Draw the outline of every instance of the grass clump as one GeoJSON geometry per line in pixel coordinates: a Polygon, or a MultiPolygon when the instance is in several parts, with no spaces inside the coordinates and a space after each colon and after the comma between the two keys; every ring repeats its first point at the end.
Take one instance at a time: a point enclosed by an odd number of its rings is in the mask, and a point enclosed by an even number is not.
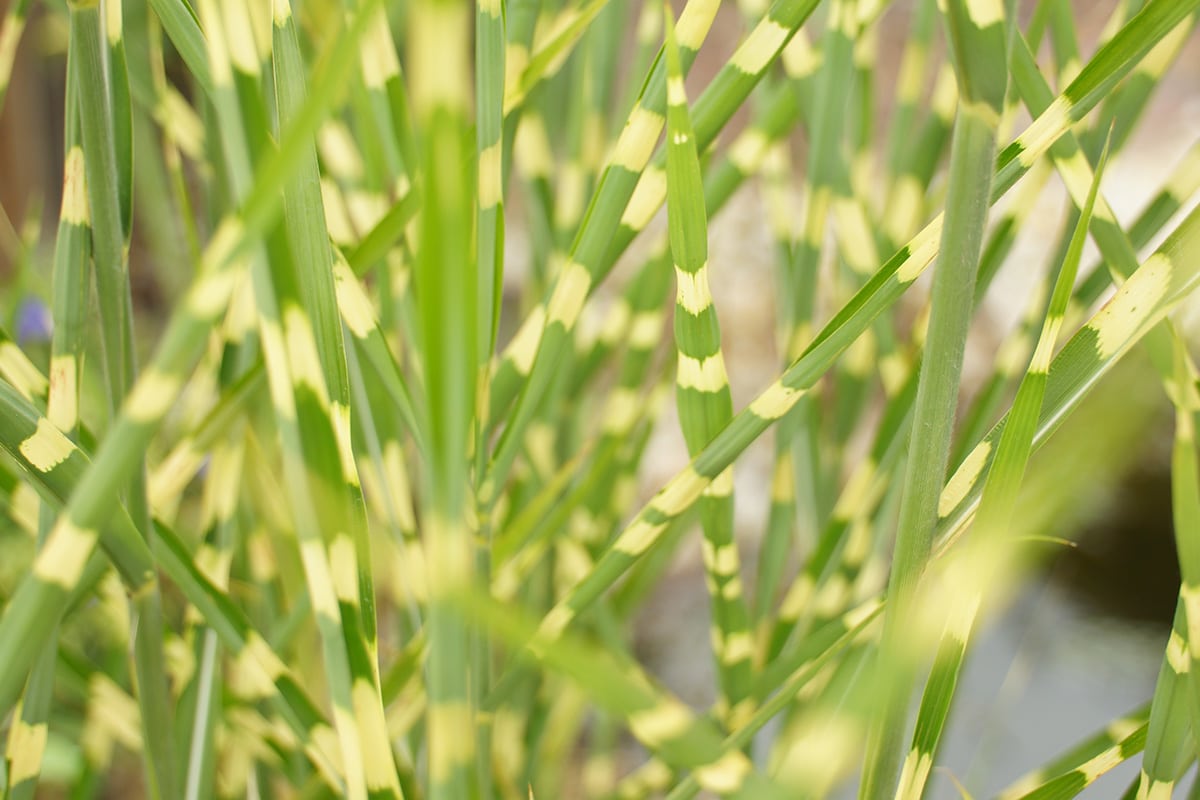
{"type": "MultiPolygon", "coordinates": [[[[1200,500],[1195,443],[1196,373],[1181,312],[1200,279],[1200,215],[1200,150],[1193,148],[1136,221],[1122,224],[1106,199],[1105,165],[1130,149],[1145,107],[1195,28],[1200,0],[1121,0],[1091,55],[1082,56],[1078,13],[1067,0],[915,0],[896,82],[878,35],[905,10],[877,0],[782,0],[738,5],[745,32],[727,57],[716,40],[737,15],[708,0],[683,5],[422,0],[407,4],[272,0],[75,0],[49,4],[33,23],[66,33],[61,202],[53,237],[25,224],[13,250],[18,285],[39,288],[53,326],[0,332],[0,476],[6,531],[0,642],[4,796],[288,797],[307,798],[818,797],[855,784],[862,799],[926,797],[972,634],[1020,586],[1049,526],[1022,498],[1052,495],[1065,508],[1081,483],[1036,460],[1040,447],[1118,457],[1065,424],[1130,353],[1145,352],[1176,418],[1171,487],[1183,587],[1150,705],[1080,738],[1001,797],[1073,797],[1121,761],[1143,759],[1129,797],[1166,798],[1196,757],[1200,500]],[[729,384],[739,327],[711,278],[743,267],[712,256],[710,226],[740,186],[757,182],[770,211],[778,373],[740,409],[729,384]],[[712,613],[710,658],[715,667],[714,706],[697,710],[651,674],[631,648],[634,619],[696,527],[712,613]],[[1057,243],[1044,242],[1021,320],[989,362],[963,365],[985,296],[1055,178],[1070,201],[1057,243]],[[734,475],[747,449],[771,441],[773,480],[760,531],[740,531],[734,475]],[[640,479],[671,394],[688,463],[641,503],[640,479]],[[156,306],[134,303],[132,275],[148,275],[163,296],[156,306]],[[1089,236],[1101,258],[1084,265],[1089,236]]],[[[0,33],[0,99],[5,99],[17,42],[31,41],[27,2],[12,3],[0,33]]]]}

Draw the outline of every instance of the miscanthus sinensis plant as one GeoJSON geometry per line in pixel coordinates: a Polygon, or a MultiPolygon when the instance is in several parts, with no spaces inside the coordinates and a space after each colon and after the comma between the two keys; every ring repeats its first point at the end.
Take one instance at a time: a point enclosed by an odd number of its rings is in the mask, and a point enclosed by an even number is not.
{"type": "MultiPolygon", "coordinates": [[[[66,45],[62,204],[53,236],[26,224],[18,280],[42,296],[53,332],[6,331],[0,344],[0,479],[5,505],[0,665],[4,797],[315,798],[819,797],[855,784],[863,800],[924,795],[972,636],[1082,502],[1093,462],[1114,459],[1133,404],[1128,386],[1148,384],[1176,418],[1171,473],[1182,590],[1150,704],[1013,779],[1003,797],[1069,798],[1127,758],[1142,766],[1126,797],[1163,800],[1196,757],[1200,726],[1200,492],[1195,430],[1200,390],[1178,310],[1200,280],[1200,212],[1178,215],[1200,188],[1200,148],[1193,148],[1133,223],[1120,223],[1105,198],[1104,165],[1128,144],[1150,97],[1195,27],[1200,0],[1120,0],[1099,40],[1082,50],[1069,0],[915,0],[907,18],[880,0],[746,0],[720,17],[745,29],[707,82],[684,80],[713,31],[719,0],[691,0],[676,8],[614,0],[410,0],[103,0],[45,1],[36,19],[66,45]],[[743,184],[761,187],[774,236],[778,375],[741,408],[732,401],[722,343],[737,339],[708,277],[740,267],[709,258],[709,223],[743,184]],[[631,651],[631,621],[688,537],[700,537],[711,610],[711,650],[687,656],[715,663],[715,705],[693,709],[647,672],[631,651]],[[1061,184],[1071,202],[1057,241],[1043,236],[1019,322],[972,383],[962,377],[967,330],[1043,189],[1061,184]],[[757,441],[773,443],[774,469],[764,530],[735,532],[733,469],[757,441]],[[671,403],[691,461],[664,485],[638,489],[651,432],[671,403]],[[881,69],[879,29],[908,25],[899,73],[881,69]],[[129,261],[161,285],[163,307],[134,307],[129,261]]],[[[13,0],[0,31],[0,98],[18,46],[34,48],[29,0],[13,0]]]]}

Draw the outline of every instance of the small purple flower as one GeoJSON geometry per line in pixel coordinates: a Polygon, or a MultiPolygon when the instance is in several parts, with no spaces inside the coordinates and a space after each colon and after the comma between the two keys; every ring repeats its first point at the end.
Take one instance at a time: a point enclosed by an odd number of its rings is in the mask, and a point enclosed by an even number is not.
{"type": "Polygon", "coordinates": [[[22,300],[16,311],[16,331],[19,344],[50,341],[53,330],[53,322],[49,307],[39,298],[32,294],[22,300]]]}

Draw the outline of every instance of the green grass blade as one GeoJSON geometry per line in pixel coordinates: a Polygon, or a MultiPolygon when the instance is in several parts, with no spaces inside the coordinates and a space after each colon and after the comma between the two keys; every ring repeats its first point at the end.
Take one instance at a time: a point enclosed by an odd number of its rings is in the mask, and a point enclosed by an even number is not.
{"type": "Polygon", "coordinates": [[[133,113],[123,29],[124,8],[122,0],[105,1],[104,30],[107,44],[109,71],[108,75],[109,103],[111,110],[113,149],[116,163],[118,205],[123,236],[127,248],[131,233],[132,215],[133,167],[133,113]]]}
{"type": "Polygon", "coordinates": [[[108,79],[107,52],[101,41],[101,19],[97,5],[78,3],[71,7],[72,41],[78,56],[72,59],[80,88],[81,121],[96,275],[96,282],[102,321],[103,346],[111,409],[115,409],[133,379],[131,321],[128,316],[129,298],[120,193],[120,182],[113,138],[114,127],[108,79]]]}
{"type": "Polygon", "coordinates": [[[1137,799],[1148,800],[1171,796],[1177,782],[1195,757],[1194,735],[1191,728],[1190,688],[1188,674],[1190,667],[1187,639],[1187,625],[1184,599],[1181,595],[1159,673],[1151,705],[1141,773],[1137,783],[1137,799]]]}
{"type": "MultiPolygon", "coordinates": [[[[477,402],[471,410],[473,438],[480,443],[486,436],[486,413],[491,374],[491,365],[500,319],[504,278],[505,232],[503,151],[505,68],[504,58],[506,38],[502,5],[499,0],[483,0],[476,4],[475,70],[476,176],[476,256],[475,278],[478,295],[473,308],[482,316],[476,323],[476,341],[474,346],[477,402]]],[[[492,660],[488,641],[477,633],[471,641],[472,669],[476,704],[483,701],[491,681],[490,669],[492,660]]],[[[477,727],[477,778],[482,796],[493,794],[491,783],[491,727],[485,719],[477,727]]],[[[492,570],[488,547],[476,549],[476,564],[482,583],[490,583],[492,570]]],[[[480,445],[475,448],[475,469],[479,474],[486,468],[487,448],[480,445]]]]}
{"type": "MultiPolygon", "coordinates": [[[[78,84],[69,65],[67,75],[65,136],[66,151],[62,197],[54,258],[52,317],[56,322],[51,343],[49,392],[46,400],[47,418],[54,427],[76,440],[78,435],[80,392],[89,280],[90,233],[88,203],[79,126],[78,84]]],[[[57,655],[57,634],[50,632],[30,675],[26,689],[15,711],[5,751],[7,766],[7,796],[13,800],[29,800],[33,798],[42,769],[54,683],[54,667],[57,655]]],[[[53,521],[52,510],[43,502],[39,515],[38,544],[43,546],[53,521]]],[[[4,34],[10,25],[20,25],[25,3],[12,6],[4,34]]]]}
{"type": "MultiPolygon", "coordinates": [[[[100,310],[102,346],[110,412],[118,407],[133,383],[136,370],[134,353],[132,308],[126,251],[131,178],[131,151],[128,87],[120,35],[120,3],[111,6],[107,43],[102,41],[102,22],[97,5],[71,3],[71,48],[76,48],[77,58],[72,59],[79,85],[82,136],[93,243],[93,259],[100,310]]],[[[157,587],[135,600],[137,624],[134,651],[143,734],[150,756],[146,763],[149,793],[154,797],[177,797],[167,684],[160,644],[163,619],[157,587]]],[[[139,462],[122,491],[136,523],[147,538],[153,538],[145,495],[143,467],[139,462]]]]}
{"type": "Polygon", "coordinates": [[[1184,607],[1187,635],[1187,651],[1191,662],[1188,670],[1189,702],[1193,731],[1200,729],[1200,671],[1200,647],[1193,643],[1200,641],[1200,594],[1196,590],[1200,577],[1200,467],[1197,462],[1195,438],[1195,414],[1200,405],[1197,389],[1197,373],[1182,339],[1175,337],[1175,376],[1172,399],[1176,407],[1176,430],[1171,462],[1172,490],[1172,504],[1176,543],[1182,580],[1180,595],[1184,607]]]}
{"type": "MultiPolygon", "coordinates": [[[[285,229],[291,255],[292,274],[286,275],[272,263],[272,280],[288,350],[288,362],[307,488],[313,495],[318,527],[300,548],[307,567],[317,571],[309,576],[310,592],[315,600],[322,573],[333,575],[336,610],[313,602],[319,621],[342,640],[349,680],[345,687],[334,686],[335,720],[354,720],[356,734],[341,730],[348,780],[355,785],[354,764],[362,771],[368,798],[399,797],[401,792],[393,757],[374,743],[387,741],[378,677],[374,586],[363,501],[351,445],[350,394],[330,242],[326,236],[315,152],[311,146],[298,160],[295,176],[283,187],[285,229]],[[327,549],[327,555],[317,556],[318,548],[327,549]]],[[[301,111],[305,97],[304,72],[293,19],[286,0],[277,0],[273,17],[273,47],[276,94],[280,128],[285,131],[301,111]]],[[[294,487],[304,486],[304,480],[289,483],[294,487]]]]}
{"type": "MultiPolygon", "coordinates": [[[[732,403],[721,346],[719,325],[708,282],[708,234],[701,170],[689,114],[674,24],[668,9],[666,53],[667,67],[667,185],[670,243],[676,274],[675,332],[677,351],[676,397],[682,430],[691,455],[699,452],[732,417],[732,403]]],[[[733,533],[732,473],[727,473],[701,501],[701,517],[705,540],[704,554],[713,612],[712,638],[721,677],[722,705],[732,725],[744,714],[737,706],[748,696],[752,647],[747,610],[741,590],[740,561],[733,533]]]]}
{"type": "Polygon", "coordinates": [[[1012,5],[995,0],[985,3],[948,2],[944,9],[961,97],[952,148],[945,221],[932,290],[932,310],[923,355],[888,594],[890,608],[885,614],[880,661],[890,665],[868,745],[859,798],[878,798],[893,794],[899,768],[916,653],[905,642],[904,629],[910,619],[919,582],[931,553],[939,497],[948,460],[965,341],[991,187],[996,135],[1007,86],[1008,35],[1012,5]]]}
{"type": "Polygon", "coordinates": [[[430,590],[428,617],[429,654],[427,663],[430,800],[467,797],[476,791],[474,769],[476,725],[472,699],[468,628],[449,603],[470,585],[474,559],[470,530],[473,502],[469,469],[478,358],[479,282],[476,258],[466,231],[471,230],[477,207],[477,178],[471,168],[463,169],[464,155],[474,151],[468,130],[469,43],[470,7],[457,0],[427,0],[414,6],[409,34],[414,107],[421,136],[422,209],[417,219],[420,235],[414,274],[427,404],[438,412],[431,415],[430,447],[426,455],[428,482],[423,526],[430,590]]]}
{"type": "Polygon", "coordinates": [[[199,25],[197,16],[189,4],[181,0],[148,0],[169,38],[187,66],[189,73],[206,95],[210,94],[213,87],[213,82],[209,67],[205,37],[199,25]]]}

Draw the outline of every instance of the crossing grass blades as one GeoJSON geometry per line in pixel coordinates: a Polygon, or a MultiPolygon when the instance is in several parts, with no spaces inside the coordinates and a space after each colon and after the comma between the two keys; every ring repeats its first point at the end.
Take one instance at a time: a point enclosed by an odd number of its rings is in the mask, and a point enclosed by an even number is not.
{"type": "Polygon", "coordinates": [[[926,796],[962,667],[980,627],[1014,594],[1093,479],[1062,464],[1117,457],[1126,421],[1112,381],[1150,383],[1159,408],[1175,410],[1171,495],[1183,585],[1153,698],[1100,733],[1080,729],[1000,797],[1072,798],[1114,766],[1134,758],[1142,767],[1126,798],[1167,799],[1196,757],[1200,728],[1200,493],[1195,348],[1179,313],[1200,281],[1200,212],[1181,213],[1200,191],[1200,145],[1193,146],[1133,224],[1120,223],[1106,199],[1105,165],[1129,150],[1153,93],[1195,31],[1200,0],[1119,0],[1098,41],[1081,46],[1077,3],[998,0],[745,0],[718,13],[718,0],[671,6],[622,0],[416,0],[402,5],[374,0],[66,0],[14,0],[0,29],[0,103],[7,97],[15,56],[56,35],[65,47],[61,208],[53,232],[21,219],[17,279],[46,305],[53,333],[0,332],[0,488],[4,501],[0,693],[3,797],[306,798],[819,798],[848,785],[864,800],[926,796]],[[773,238],[777,375],[739,408],[729,386],[740,329],[711,277],[747,269],[710,251],[710,225],[741,187],[760,189],[773,238]],[[698,539],[711,609],[711,648],[714,706],[696,710],[653,677],[632,651],[634,621],[681,548],[698,539]],[[1064,185],[1071,207],[1055,241],[1044,241],[1021,319],[990,363],[963,365],[968,332],[1043,190],[1064,185]],[[767,441],[774,475],[761,530],[734,530],[738,457],[767,441]],[[655,426],[677,424],[690,461],[662,486],[643,485],[655,426]],[[908,25],[896,80],[879,43],[884,26],[908,25]],[[133,303],[131,268],[162,286],[161,308],[133,303]],[[733,54],[718,54],[720,30],[742,25],[733,54]]]}

